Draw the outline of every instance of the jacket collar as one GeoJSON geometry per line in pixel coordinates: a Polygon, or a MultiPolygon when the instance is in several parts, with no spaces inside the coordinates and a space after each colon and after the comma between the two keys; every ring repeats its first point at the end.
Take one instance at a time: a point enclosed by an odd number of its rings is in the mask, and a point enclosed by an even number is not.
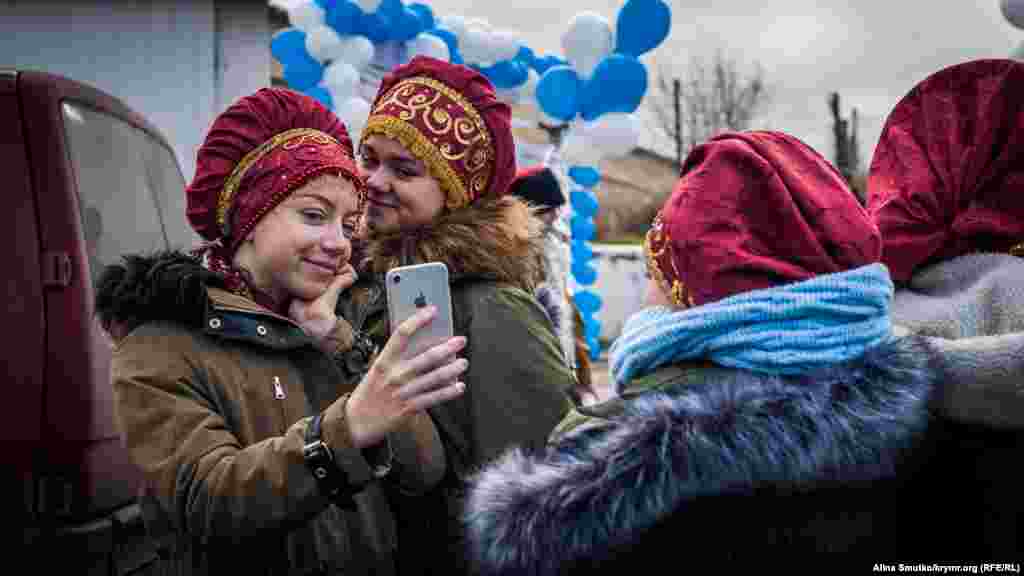
{"type": "Polygon", "coordinates": [[[251,300],[219,288],[210,288],[206,291],[210,302],[205,315],[203,333],[228,339],[245,341],[277,349],[292,349],[311,343],[310,339],[294,321],[257,304],[251,300]]]}
{"type": "Polygon", "coordinates": [[[105,327],[117,322],[125,334],[142,324],[153,321],[174,322],[218,337],[245,341],[277,349],[295,348],[312,342],[297,325],[289,319],[259,305],[255,302],[227,291],[222,276],[202,266],[195,257],[179,252],[163,252],[155,254],[126,256],[122,263],[106,267],[99,281],[96,294],[96,312],[105,327]]]}
{"type": "Polygon", "coordinates": [[[369,240],[366,247],[366,256],[359,266],[363,273],[378,277],[396,266],[429,262],[442,262],[447,265],[452,283],[469,279],[480,279],[511,283],[531,293],[541,279],[543,272],[543,224],[528,206],[516,197],[504,196],[497,198],[483,198],[468,206],[445,213],[434,224],[417,230],[377,236],[369,240]]]}

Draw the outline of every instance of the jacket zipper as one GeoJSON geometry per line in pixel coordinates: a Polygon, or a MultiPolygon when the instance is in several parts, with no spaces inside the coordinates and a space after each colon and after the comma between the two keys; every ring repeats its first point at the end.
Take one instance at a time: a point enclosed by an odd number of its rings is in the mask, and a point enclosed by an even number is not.
{"type": "Polygon", "coordinates": [[[273,376],[273,393],[280,412],[280,422],[279,429],[281,434],[286,433],[289,423],[287,417],[287,413],[285,400],[287,396],[285,389],[278,376],[273,376]]]}

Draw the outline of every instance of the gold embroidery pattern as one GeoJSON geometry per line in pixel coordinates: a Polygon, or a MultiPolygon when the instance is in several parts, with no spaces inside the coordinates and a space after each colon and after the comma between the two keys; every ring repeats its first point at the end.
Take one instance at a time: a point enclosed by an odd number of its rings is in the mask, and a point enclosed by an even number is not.
{"type": "Polygon", "coordinates": [[[449,210],[465,206],[471,199],[484,194],[491,175],[494,153],[488,128],[475,108],[460,94],[441,82],[427,77],[414,77],[400,82],[385,94],[374,107],[363,131],[362,140],[373,133],[396,139],[427,164],[433,176],[439,180],[447,196],[446,204],[449,210]],[[466,172],[465,179],[460,178],[457,168],[460,163],[466,172]]]}
{"type": "Polygon", "coordinates": [[[397,140],[415,156],[424,161],[431,173],[439,182],[446,195],[446,206],[449,210],[465,206],[470,202],[467,190],[454,170],[441,156],[437,148],[413,126],[395,117],[381,115],[370,117],[361,135],[364,140],[372,134],[377,134],[397,140]]]}
{"type": "Polygon", "coordinates": [[[682,308],[694,307],[695,303],[684,282],[679,279],[680,275],[669,253],[669,258],[674,276],[670,282],[661,268],[660,259],[666,252],[671,250],[670,244],[671,240],[667,230],[664,226],[660,214],[654,218],[651,228],[645,237],[644,248],[648,270],[662,289],[676,306],[682,308]]]}
{"type": "Polygon", "coordinates": [[[318,130],[307,128],[298,128],[279,133],[245,155],[234,168],[221,190],[218,201],[216,222],[223,232],[225,236],[229,236],[227,217],[230,206],[240,183],[249,169],[268,154],[279,146],[286,150],[291,150],[303,145],[313,144],[320,145],[334,144],[340,146],[339,142],[328,134],[318,130]]]}

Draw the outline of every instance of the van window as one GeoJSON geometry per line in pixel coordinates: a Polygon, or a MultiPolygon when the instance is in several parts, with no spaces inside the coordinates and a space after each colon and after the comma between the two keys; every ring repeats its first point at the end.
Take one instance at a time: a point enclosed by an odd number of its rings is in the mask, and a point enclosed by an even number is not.
{"type": "Polygon", "coordinates": [[[150,186],[154,193],[164,224],[164,230],[171,248],[184,251],[194,248],[201,240],[188,223],[186,219],[185,181],[173,152],[158,141],[149,137],[146,132],[138,132],[152,144],[144,149],[148,152],[146,165],[149,172],[150,186]]]}
{"type": "Polygon", "coordinates": [[[118,118],[77,103],[65,102],[62,107],[71,160],[79,196],[79,205],[92,279],[96,280],[103,266],[118,262],[123,254],[149,252],[168,249],[169,241],[159,201],[160,196],[182,195],[183,183],[174,158],[167,149],[144,132],[118,118]]]}

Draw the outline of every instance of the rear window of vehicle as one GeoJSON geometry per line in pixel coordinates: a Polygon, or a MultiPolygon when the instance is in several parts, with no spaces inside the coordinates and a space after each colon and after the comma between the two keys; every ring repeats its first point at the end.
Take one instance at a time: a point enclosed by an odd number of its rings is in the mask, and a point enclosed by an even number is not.
{"type": "Polygon", "coordinates": [[[152,252],[170,247],[186,248],[192,244],[190,230],[184,224],[183,188],[184,181],[172,152],[145,132],[116,117],[77,103],[65,102],[62,107],[70,155],[79,196],[79,205],[92,279],[96,280],[103,266],[118,262],[123,254],[152,252]],[[166,218],[173,210],[178,212],[177,218],[166,218]]]}

